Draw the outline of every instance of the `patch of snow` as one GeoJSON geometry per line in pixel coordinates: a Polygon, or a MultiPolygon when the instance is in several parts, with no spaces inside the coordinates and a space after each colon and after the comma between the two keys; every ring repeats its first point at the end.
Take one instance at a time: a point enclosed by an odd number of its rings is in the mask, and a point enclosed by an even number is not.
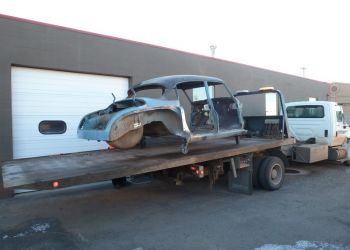
{"type": "Polygon", "coordinates": [[[254,249],[257,250],[317,250],[321,249],[328,250],[350,250],[350,248],[339,245],[336,245],[325,242],[320,242],[312,241],[300,240],[302,241],[297,241],[295,245],[286,245],[270,244],[266,244],[260,247],[254,249]]]}
{"type": "Polygon", "coordinates": [[[49,223],[44,223],[42,224],[35,224],[30,227],[31,230],[27,230],[23,232],[18,233],[15,235],[7,235],[7,234],[2,236],[2,239],[13,238],[23,237],[30,234],[35,233],[46,233],[47,229],[51,228],[49,223]]]}
{"type": "Polygon", "coordinates": [[[31,229],[35,232],[40,232],[45,233],[48,228],[49,230],[50,226],[48,223],[43,223],[45,224],[36,224],[31,226],[31,229]]]}
{"type": "Polygon", "coordinates": [[[79,231],[77,234],[76,232],[76,235],[80,240],[84,242],[88,242],[88,239],[83,236],[79,231]]]}
{"type": "Polygon", "coordinates": [[[29,233],[27,232],[23,232],[25,233],[20,233],[16,235],[13,236],[13,238],[23,237],[29,233]]]}

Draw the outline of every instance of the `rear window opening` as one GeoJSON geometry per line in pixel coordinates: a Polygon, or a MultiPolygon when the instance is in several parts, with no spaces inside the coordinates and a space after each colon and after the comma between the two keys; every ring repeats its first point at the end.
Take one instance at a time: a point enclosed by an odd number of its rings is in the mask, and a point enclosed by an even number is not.
{"type": "Polygon", "coordinates": [[[323,118],[324,116],[324,107],[320,105],[311,105],[313,106],[306,105],[304,105],[299,106],[291,106],[287,107],[287,114],[288,118],[323,118]]]}

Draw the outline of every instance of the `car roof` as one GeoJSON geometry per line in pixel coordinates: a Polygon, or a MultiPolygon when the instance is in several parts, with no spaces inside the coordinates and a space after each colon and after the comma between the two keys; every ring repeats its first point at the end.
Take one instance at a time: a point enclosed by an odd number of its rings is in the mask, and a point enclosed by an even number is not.
{"type": "Polygon", "coordinates": [[[173,75],[169,76],[164,76],[151,79],[143,81],[132,88],[136,91],[155,88],[172,89],[177,88],[184,89],[189,89],[202,86],[200,84],[205,81],[209,83],[209,85],[224,84],[223,80],[214,77],[198,75],[173,75]]]}

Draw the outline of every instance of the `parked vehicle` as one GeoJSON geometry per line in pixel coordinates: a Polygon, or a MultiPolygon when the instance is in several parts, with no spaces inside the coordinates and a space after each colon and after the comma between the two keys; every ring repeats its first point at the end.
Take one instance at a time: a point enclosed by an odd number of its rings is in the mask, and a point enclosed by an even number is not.
{"type": "Polygon", "coordinates": [[[183,138],[182,151],[185,155],[188,151],[188,143],[216,138],[235,137],[238,144],[239,137],[247,132],[243,128],[243,120],[239,102],[233,95],[223,80],[214,77],[190,75],[176,75],[156,78],[144,81],[129,90],[127,99],[115,102],[115,101],[105,109],[96,111],[85,116],[80,123],[78,130],[78,134],[79,138],[91,140],[104,141],[114,148],[127,149],[134,147],[139,144],[144,136],[156,136],[175,135],[183,138]],[[200,88],[205,89],[205,96],[194,101],[190,92],[200,88]],[[184,110],[184,106],[179,97],[182,92],[191,108],[191,114],[186,114],[184,110]],[[141,92],[150,90],[151,90],[153,95],[157,90],[161,92],[160,97],[156,98],[144,97],[141,92]],[[210,87],[221,88],[220,97],[210,97],[210,87]],[[185,121],[187,116],[189,124],[185,121]]]}
{"type": "Polygon", "coordinates": [[[349,157],[350,153],[348,144],[350,137],[349,128],[344,119],[344,115],[342,107],[335,102],[327,101],[302,101],[298,102],[286,103],[287,109],[288,122],[291,135],[296,138],[298,145],[294,146],[291,153],[292,160],[302,162],[311,163],[327,159],[330,160],[340,160],[348,165],[350,164],[349,157]]]}
{"type": "MultiPolygon", "coordinates": [[[[253,186],[269,190],[278,190],[283,184],[285,173],[285,167],[288,162],[286,157],[282,152],[282,148],[295,143],[294,139],[289,137],[285,107],[282,94],[276,90],[266,89],[257,91],[241,93],[243,96],[270,93],[278,93],[281,110],[276,117],[266,116],[245,117],[244,130],[248,131],[238,144],[230,138],[224,138],[191,145],[191,150],[186,156],[178,151],[178,144],[168,141],[175,136],[152,139],[154,143],[144,148],[135,148],[124,151],[113,149],[25,159],[17,160],[1,163],[0,182],[0,197],[12,197],[14,189],[54,189],[87,183],[91,183],[110,179],[115,187],[124,186],[127,182],[127,177],[148,174],[154,176],[165,176],[167,180],[172,177],[178,185],[188,177],[201,178],[208,176],[210,190],[220,176],[226,176],[228,190],[252,195],[253,186]]],[[[192,116],[194,127],[207,126],[210,114],[219,116],[217,126],[220,134],[220,124],[230,130],[235,130],[224,120],[226,112],[233,110],[228,104],[233,104],[235,112],[240,115],[240,106],[238,101],[230,95],[228,97],[191,101],[192,111],[192,116]],[[221,111],[219,107],[227,107],[221,111]],[[198,114],[200,119],[194,119],[198,114]],[[216,108],[208,108],[203,105],[216,108]]],[[[137,109],[137,103],[142,103],[146,106],[147,99],[135,97],[131,89],[131,96],[127,99],[110,106],[111,109],[127,110],[129,106],[137,109]]],[[[215,78],[193,76],[186,76],[186,79],[202,79],[198,82],[192,81],[190,85],[203,86],[208,94],[209,86],[215,84],[215,91],[220,91],[217,87],[222,86],[221,81],[215,78]]],[[[185,92],[189,82],[183,85],[178,84],[175,93],[185,92]]],[[[94,113],[89,119],[96,117],[96,124],[102,114],[94,113]]],[[[211,127],[204,127],[206,133],[216,130],[211,127]]],[[[237,121],[235,126],[241,131],[241,123],[237,121]]],[[[165,83],[159,87],[165,92],[168,88],[162,88],[165,83]]],[[[157,108],[149,108],[157,113],[157,108]]],[[[107,114],[108,109],[100,112],[107,114]]],[[[189,132],[196,134],[195,130],[189,132]]],[[[148,83],[144,87],[148,89],[148,83]]],[[[116,115],[110,112],[110,116],[116,115]]],[[[133,125],[139,121],[130,123],[133,125]]],[[[164,109],[164,104],[160,109],[164,109]]],[[[138,88],[142,88],[140,84],[138,88]]]]}

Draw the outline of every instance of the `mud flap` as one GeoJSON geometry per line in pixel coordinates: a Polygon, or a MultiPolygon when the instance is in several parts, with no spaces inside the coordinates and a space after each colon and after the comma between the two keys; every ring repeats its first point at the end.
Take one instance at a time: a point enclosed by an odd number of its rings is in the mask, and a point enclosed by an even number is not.
{"type": "Polygon", "coordinates": [[[245,154],[247,155],[243,155],[236,157],[234,157],[230,159],[230,169],[227,174],[228,188],[229,191],[251,195],[253,193],[252,172],[253,174],[252,161],[252,154],[245,154]]]}
{"type": "Polygon", "coordinates": [[[2,168],[0,168],[1,172],[0,173],[0,199],[10,198],[14,196],[14,190],[10,189],[4,189],[2,173],[2,168]]]}

